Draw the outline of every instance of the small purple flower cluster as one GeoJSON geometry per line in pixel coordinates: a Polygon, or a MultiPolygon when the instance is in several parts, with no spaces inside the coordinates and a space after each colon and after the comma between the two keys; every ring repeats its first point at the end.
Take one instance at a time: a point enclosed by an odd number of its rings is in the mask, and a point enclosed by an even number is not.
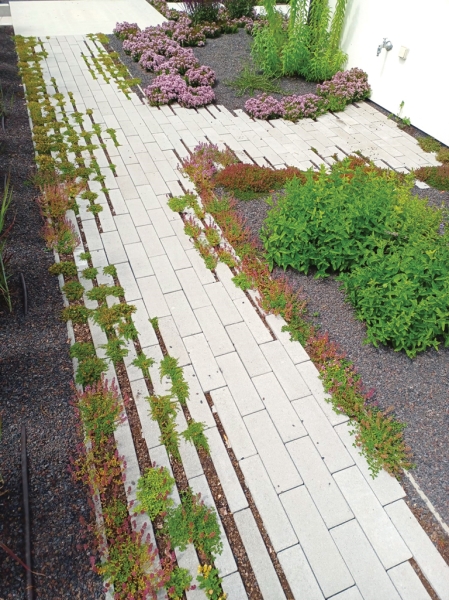
{"type": "Polygon", "coordinates": [[[140,29],[137,23],[132,23],[124,22],[122,23],[117,23],[115,28],[114,28],[113,32],[118,38],[122,40],[126,40],[130,36],[136,34],[140,29]]]}
{"type": "Polygon", "coordinates": [[[213,86],[215,82],[215,72],[208,66],[204,65],[196,68],[191,68],[185,73],[185,77],[188,83],[192,86],[213,86]]]}
{"type": "Polygon", "coordinates": [[[353,68],[349,70],[337,72],[329,81],[326,81],[322,84],[317,85],[317,93],[324,98],[335,97],[343,99],[347,104],[368,98],[371,91],[368,81],[368,76],[364,71],[358,68],[353,68]]]}
{"type": "Polygon", "coordinates": [[[295,121],[304,118],[310,118],[315,119],[329,110],[344,110],[345,106],[352,102],[368,98],[371,90],[365,72],[355,67],[349,71],[339,72],[330,80],[316,86],[318,95],[312,94],[286,96],[282,101],[266,94],[247,100],[244,107],[251,117],[262,119],[270,119],[282,117],[288,120],[295,121]]]}
{"type": "Polygon", "coordinates": [[[212,89],[209,85],[204,85],[192,86],[187,84],[186,79],[177,74],[171,74],[169,75],[161,75],[155,78],[151,84],[144,90],[145,95],[147,96],[151,105],[157,106],[177,101],[182,106],[189,108],[202,106],[210,103],[215,99],[215,95],[212,89]]]}

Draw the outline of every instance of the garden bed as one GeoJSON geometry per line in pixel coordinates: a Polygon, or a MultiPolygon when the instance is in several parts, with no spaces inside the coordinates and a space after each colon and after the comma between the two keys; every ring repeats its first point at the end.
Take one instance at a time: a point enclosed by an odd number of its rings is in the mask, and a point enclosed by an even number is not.
{"type": "MultiPolygon", "coordinates": [[[[250,98],[260,94],[260,91],[256,91],[252,94],[245,94],[239,97],[236,91],[224,83],[236,78],[246,64],[252,64],[251,57],[251,49],[252,37],[243,29],[239,29],[237,33],[221,34],[218,38],[208,39],[203,47],[193,47],[192,49],[200,64],[210,66],[215,72],[217,81],[213,88],[215,95],[215,102],[224,106],[229,110],[244,109],[245,102],[250,98]]],[[[109,35],[109,46],[120,55],[120,59],[128,68],[132,76],[140,78],[142,82],[140,87],[145,88],[154,80],[155,75],[146,71],[122,50],[123,42],[114,35],[109,35]]],[[[316,84],[305,80],[299,77],[283,77],[275,81],[285,93],[299,95],[316,92],[316,84]]],[[[280,100],[282,95],[274,93],[269,94],[280,100]]]]}
{"type": "MultiPolygon", "coordinates": [[[[449,491],[448,480],[449,450],[445,442],[449,425],[448,396],[449,364],[449,350],[441,347],[439,351],[427,350],[411,360],[402,352],[396,352],[382,345],[377,348],[364,344],[366,333],[364,324],[356,319],[354,309],[345,300],[345,293],[339,289],[339,282],[332,276],[325,279],[315,279],[312,274],[307,276],[290,268],[286,272],[287,279],[293,288],[303,294],[307,301],[309,315],[322,331],[328,331],[331,339],[337,342],[349,359],[353,362],[367,389],[374,388],[376,393],[371,400],[384,410],[393,405],[398,419],[408,425],[404,433],[407,444],[411,447],[416,467],[413,474],[445,521],[449,521],[449,491]]],[[[269,207],[263,198],[249,201],[238,201],[237,210],[257,239],[269,207]]],[[[415,187],[413,192],[422,197],[429,197],[429,204],[436,206],[449,203],[449,194],[430,189],[422,191],[415,187]]],[[[282,269],[274,268],[275,277],[285,273],[282,269]]]]}
{"type": "MultiPolygon", "coordinates": [[[[2,299],[0,308],[0,407],[3,423],[3,430],[0,445],[0,471],[5,481],[0,498],[0,540],[24,561],[24,541],[20,452],[20,427],[23,422],[27,427],[32,534],[33,570],[44,575],[35,575],[36,598],[102,598],[102,582],[90,569],[87,555],[78,546],[83,543],[80,526],[80,517],[88,518],[89,512],[84,490],[74,482],[68,470],[70,457],[79,441],[75,429],[76,418],[69,402],[72,396],[73,366],[69,357],[66,326],[59,318],[62,307],[62,299],[57,280],[47,270],[53,262],[53,254],[47,251],[41,236],[42,221],[36,201],[38,191],[29,182],[34,170],[34,153],[23,91],[17,71],[12,27],[1,27],[0,32],[1,61],[0,66],[0,83],[4,92],[14,93],[15,99],[11,114],[7,119],[0,149],[0,172],[2,188],[4,174],[10,173],[14,196],[8,219],[14,222],[8,240],[11,257],[9,266],[13,313],[9,313],[2,299]],[[28,290],[29,313],[24,317],[19,273],[23,272],[28,290]]],[[[1,592],[4,600],[25,597],[25,570],[0,549],[1,592]]]]}

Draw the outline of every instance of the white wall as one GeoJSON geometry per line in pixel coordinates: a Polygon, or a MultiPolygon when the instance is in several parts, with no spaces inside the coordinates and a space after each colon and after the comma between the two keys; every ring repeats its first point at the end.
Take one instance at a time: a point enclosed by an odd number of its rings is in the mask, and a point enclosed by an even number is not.
{"type": "Polygon", "coordinates": [[[391,112],[397,113],[403,100],[404,106],[401,116],[410,118],[413,125],[449,146],[449,0],[348,0],[342,44],[343,50],[348,53],[347,68],[359,67],[367,72],[372,89],[372,100],[391,112]],[[376,51],[385,36],[393,42],[393,49],[387,53],[385,48],[377,58],[376,51]],[[397,56],[401,45],[409,48],[408,57],[404,61],[397,56]]]}

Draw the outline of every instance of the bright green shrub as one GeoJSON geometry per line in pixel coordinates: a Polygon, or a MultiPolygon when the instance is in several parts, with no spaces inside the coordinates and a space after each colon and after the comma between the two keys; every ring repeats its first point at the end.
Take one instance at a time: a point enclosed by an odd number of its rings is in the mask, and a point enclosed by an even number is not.
{"type": "Polygon", "coordinates": [[[441,147],[437,153],[436,158],[439,162],[444,163],[449,163],[449,148],[445,148],[441,147]]]}
{"type": "Polygon", "coordinates": [[[152,521],[162,513],[166,513],[173,504],[173,500],[169,496],[176,482],[165,467],[156,468],[156,466],[146,470],[145,474],[139,478],[136,492],[138,503],[137,510],[144,510],[152,521]]]}
{"type": "Polygon", "coordinates": [[[449,345],[449,236],[445,235],[430,242],[424,237],[414,243],[390,247],[386,243],[375,252],[368,256],[365,265],[339,277],[350,301],[355,307],[358,318],[367,324],[367,341],[376,346],[380,343],[389,344],[397,351],[404,350],[410,358],[431,346],[437,348],[442,340],[445,346],[449,345]]]}

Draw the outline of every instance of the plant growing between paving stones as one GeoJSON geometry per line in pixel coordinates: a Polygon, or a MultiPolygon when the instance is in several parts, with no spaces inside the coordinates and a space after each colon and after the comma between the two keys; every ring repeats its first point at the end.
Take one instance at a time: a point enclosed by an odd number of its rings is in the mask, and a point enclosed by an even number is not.
{"type": "Polygon", "coordinates": [[[151,381],[151,377],[149,372],[149,368],[153,365],[155,361],[151,357],[147,357],[144,352],[140,352],[137,356],[132,362],[132,365],[138,368],[140,368],[145,378],[151,381]]]}
{"type": "Polygon", "coordinates": [[[166,355],[161,361],[159,366],[161,381],[164,376],[170,378],[171,382],[171,387],[170,392],[172,396],[176,396],[181,405],[185,405],[189,394],[189,387],[183,376],[183,371],[181,367],[179,367],[177,359],[168,355],[166,355]]]}
{"type": "Polygon", "coordinates": [[[223,593],[221,588],[222,580],[219,576],[218,570],[210,565],[206,564],[198,567],[198,573],[197,580],[199,583],[199,588],[203,590],[207,596],[209,598],[213,600],[226,600],[227,594],[223,593]]]}
{"type": "Polygon", "coordinates": [[[208,441],[206,436],[204,432],[207,426],[203,423],[192,420],[188,424],[187,429],[181,433],[185,440],[191,442],[198,450],[201,449],[207,454],[210,455],[210,449],[208,441]]]}
{"type": "Polygon", "coordinates": [[[170,395],[165,396],[150,396],[148,400],[150,404],[151,416],[158,424],[161,431],[160,441],[166,448],[168,454],[180,462],[179,445],[179,433],[176,427],[176,419],[177,409],[175,403],[170,395]]]}
{"type": "Polygon", "coordinates": [[[171,573],[170,578],[166,586],[168,597],[172,600],[181,600],[185,592],[192,589],[195,589],[195,586],[191,586],[192,577],[187,569],[178,567],[175,567],[171,573]]]}
{"type": "MultiPolygon", "coordinates": [[[[332,392],[330,401],[337,412],[343,410],[350,416],[356,437],[355,443],[365,454],[374,477],[382,467],[397,476],[403,468],[411,468],[410,450],[405,444],[402,433],[403,425],[397,422],[392,415],[378,410],[368,404],[372,392],[365,392],[361,381],[351,364],[326,334],[320,334],[306,319],[306,303],[289,285],[283,278],[272,278],[263,254],[253,240],[250,232],[243,221],[235,213],[235,203],[229,198],[217,198],[213,191],[216,168],[212,169],[204,157],[213,155],[215,164],[221,164],[215,147],[211,146],[209,150],[200,145],[189,159],[185,160],[186,169],[202,200],[205,210],[214,217],[228,242],[232,245],[241,261],[239,267],[245,287],[248,282],[260,295],[259,304],[264,311],[282,315],[287,322],[286,329],[293,340],[298,340],[307,347],[308,352],[318,369],[326,389],[332,392]],[[205,163],[208,168],[207,175],[199,173],[205,163]]],[[[359,168],[368,174],[376,171],[376,167],[357,157],[350,160],[355,170],[359,168]]],[[[293,180],[289,185],[298,186],[298,180],[293,180]]],[[[352,176],[349,170],[343,177],[352,176]]],[[[407,193],[403,194],[404,198],[408,198],[407,193]]],[[[417,221],[422,221],[421,214],[417,221]]]]}
{"type": "Polygon", "coordinates": [[[173,499],[170,497],[175,481],[166,468],[162,467],[157,468],[155,464],[149,469],[147,469],[143,476],[139,478],[136,493],[138,503],[135,510],[146,512],[152,521],[160,514],[163,518],[173,505],[173,499]]]}

